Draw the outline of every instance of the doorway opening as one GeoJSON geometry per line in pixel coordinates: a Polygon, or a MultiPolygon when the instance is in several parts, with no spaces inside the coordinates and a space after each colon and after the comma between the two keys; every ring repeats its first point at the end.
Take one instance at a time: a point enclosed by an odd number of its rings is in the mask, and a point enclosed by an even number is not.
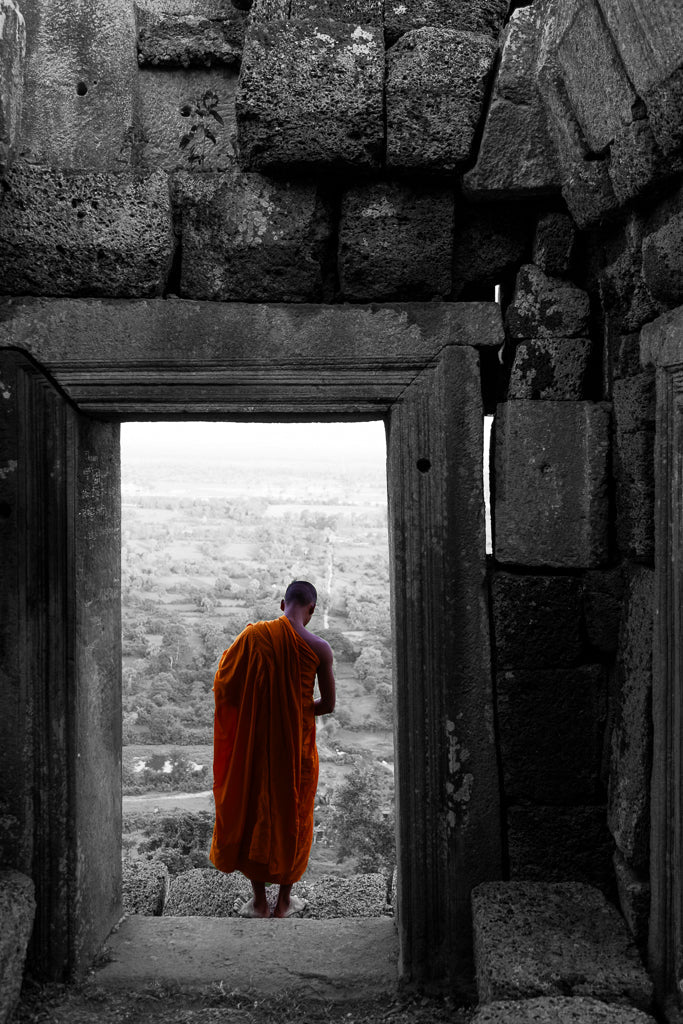
{"type": "Polygon", "coordinates": [[[17,512],[5,524],[9,565],[22,585],[6,598],[7,613],[1,617],[7,650],[14,650],[15,700],[4,719],[5,757],[16,825],[15,859],[35,880],[38,906],[32,956],[55,979],[87,965],[120,915],[121,697],[119,423],[137,419],[334,420],[384,419],[387,424],[387,465],[395,692],[399,976],[406,981],[457,988],[469,985],[472,946],[470,892],[481,881],[501,877],[500,811],[492,700],[482,481],[482,353],[503,343],[500,309],[493,303],[431,303],[385,308],[250,305],[159,301],[108,303],[63,300],[14,308],[4,325],[3,382],[11,384],[2,452],[18,469],[4,481],[3,501],[17,512]]]}
{"type": "Polygon", "coordinates": [[[222,653],[248,622],[279,617],[281,596],[292,578],[311,579],[318,591],[318,603],[311,629],[328,640],[334,652],[338,694],[336,713],[317,719],[317,740],[320,762],[313,846],[303,883],[311,900],[311,914],[325,916],[326,891],[344,891],[351,916],[388,914],[395,854],[392,652],[387,519],[386,441],[382,420],[342,423],[124,422],[121,427],[122,581],[123,891],[125,912],[151,914],[186,912],[196,916],[234,915],[243,883],[234,878],[234,893],[207,861],[213,822],[212,774],[213,676],[222,653]],[[358,889],[358,899],[353,899],[354,875],[381,875],[358,889]]]}

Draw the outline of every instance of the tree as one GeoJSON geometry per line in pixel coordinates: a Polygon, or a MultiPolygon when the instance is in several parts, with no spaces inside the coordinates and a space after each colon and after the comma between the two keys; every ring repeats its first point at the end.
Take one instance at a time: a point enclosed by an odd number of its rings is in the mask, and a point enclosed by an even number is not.
{"type": "Polygon", "coordinates": [[[162,744],[170,742],[179,743],[183,742],[185,731],[179,720],[177,709],[165,707],[153,707],[150,711],[147,720],[150,743],[162,744]]]}
{"type": "Polygon", "coordinates": [[[319,636],[326,640],[330,645],[333,651],[335,661],[340,662],[353,662],[358,656],[358,651],[351,641],[339,630],[331,629],[320,629],[316,631],[319,636]]]}
{"type": "Polygon", "coordinates": [[[379,646],[365,645],[355,662],[354,668],[358,678],[362,681],[366,691],[371,692],[380,684],[390,684],[391,674],[389,667],[386,663],[382,650],[379,646]]]}
{"type": "Polygon", "coordinates": [[[395,862],[394,809],[385,811],[382,806],[381,791],[382,787],[378,771],[371,767],[356,765],[335,796],[330,825],[330,833],[338,847],[338,861],[352,856],[360,873],[380,871],[390,875],[395,862]]]}

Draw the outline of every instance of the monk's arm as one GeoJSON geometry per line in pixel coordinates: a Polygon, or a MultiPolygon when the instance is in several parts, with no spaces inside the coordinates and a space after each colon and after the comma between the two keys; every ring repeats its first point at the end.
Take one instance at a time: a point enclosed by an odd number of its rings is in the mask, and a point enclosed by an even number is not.
{"type": "Polygon", "coordinates": [[[333,669],[333,656],[330,646],[326,644],[321,651],[321,659],[317,671],[317,681],[321,697],[314,702],[315,716],[331,713],[334,709],[336,701],[336,687],[333,669]]]}

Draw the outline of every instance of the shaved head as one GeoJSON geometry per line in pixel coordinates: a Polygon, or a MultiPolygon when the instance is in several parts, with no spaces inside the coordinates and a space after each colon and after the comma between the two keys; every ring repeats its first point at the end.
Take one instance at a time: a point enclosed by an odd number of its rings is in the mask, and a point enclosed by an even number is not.
{"type": "Polygon", "coordinates": [[[286,604],[293,603],[305,607],[311,604],[315,605],[317,602],[317,593],[316,589],[310,582],[295,580],[289,584],[286,591],[284,600],[286,604]]]}

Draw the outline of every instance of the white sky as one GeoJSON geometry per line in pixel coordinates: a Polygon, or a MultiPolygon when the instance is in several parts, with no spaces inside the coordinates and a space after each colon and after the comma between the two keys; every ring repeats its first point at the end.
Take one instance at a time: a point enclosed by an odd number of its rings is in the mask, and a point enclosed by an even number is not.
{"type": "Polygon", "coordinates": [[[385,429],[383,421],[368,421],[348,423],[286,423],[174,422],[124,422],[121,429],[122,457],[126,459],[153,457],[170,457],[193,455],[199,458],[215,458],[225,454],[256,459],[281,455],[311,456],[316,459],[340,456],[384,460],[386,455],[385,429]]]}
{"type": "MultiPolygon", "coordinates": [[[[386,455],[385,427],[383,421],[366,421],[350,423],[283,423],[177,422],[162,421],[158,422],[123,422],[121,429],[122,458],[124,462],[150,458],[172,460],[180,456],[191,456],[199,461],[209,462],[227,456],[231,459],[253,462],[286,456],[292,460],[309,458],[313,461],[328,461],[332,458],[376,463],[383,468],[386,455]]],[[[489,446],[493,417],[486,416],[484,426],[483,466],[486,513],[486,553],[492,552],[489,481],[489,446]]]]}

